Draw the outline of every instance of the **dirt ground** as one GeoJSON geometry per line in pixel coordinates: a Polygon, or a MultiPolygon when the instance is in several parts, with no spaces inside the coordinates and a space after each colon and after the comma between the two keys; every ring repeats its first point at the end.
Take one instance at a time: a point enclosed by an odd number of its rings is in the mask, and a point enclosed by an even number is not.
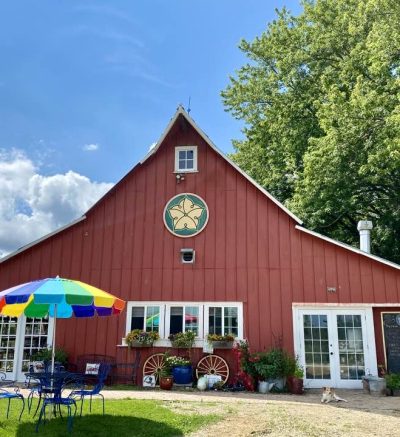
{"type": "Polygon", "coordinates": [[[344,436],[354,437],[369,436],[382,436],[400,437],[400,397],[376,397],[359,391],[339,390],[338,395],[349,401],[327,404],[320,404],[320,390],[311,390],[302,396],[283,394],[276,395],[270,394],[264,395],[249,393],[194,392],[176,391],[111,391],[103,392],[107,398],[157,399],[164,401],[164,406],[181,414],[195,413],[200,414],[215,413],[224,416],[224,419],[190,435],[191,437],[220,436],[268,436],[272,437],[283,436],[299,437],[344,436]]]}

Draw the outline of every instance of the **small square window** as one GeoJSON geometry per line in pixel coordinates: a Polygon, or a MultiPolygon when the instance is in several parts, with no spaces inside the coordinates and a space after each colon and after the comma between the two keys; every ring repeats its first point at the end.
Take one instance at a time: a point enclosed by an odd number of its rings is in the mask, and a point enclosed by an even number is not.
{"type": "Polygon", "coordinates": [[[197,146],[180,146],[175,148],[175,172],[179,173],[182,172],[197,172],[197,146]]]}

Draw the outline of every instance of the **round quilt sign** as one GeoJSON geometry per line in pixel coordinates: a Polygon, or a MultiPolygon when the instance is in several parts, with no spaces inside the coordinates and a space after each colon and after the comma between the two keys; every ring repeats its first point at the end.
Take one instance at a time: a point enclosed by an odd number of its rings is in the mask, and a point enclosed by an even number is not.
{"type": "Polygon", "coordinates": [[[164,210],[164,223],[168,230],[173,234],[180,237],[190,237],[196,235],[204,229],[208,221],[209,214],[207,205],[203,199],[195,194],[186,193],[174,196],[167,204],[164,210]]]}

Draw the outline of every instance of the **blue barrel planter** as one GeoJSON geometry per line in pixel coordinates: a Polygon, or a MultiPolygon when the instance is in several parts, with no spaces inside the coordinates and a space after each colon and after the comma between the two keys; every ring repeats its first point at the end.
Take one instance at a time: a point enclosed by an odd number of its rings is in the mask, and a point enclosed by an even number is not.
{"type": "Polygon", "coordinates": [[[179,366],[173,367],[172,372],[174,380],[174,383],[179,384],[190,384],[192,381],[192,368],[191,364],[186,366],[179,366]]]}

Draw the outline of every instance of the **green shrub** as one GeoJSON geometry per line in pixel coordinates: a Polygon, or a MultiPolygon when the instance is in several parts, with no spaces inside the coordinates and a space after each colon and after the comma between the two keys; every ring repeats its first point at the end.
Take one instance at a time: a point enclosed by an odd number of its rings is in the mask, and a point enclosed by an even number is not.
{"type": "Polygon", "coordinates": [[[388,389],[393,390],[399,390],[400,388],[400,374],[398,373],[390,373],[385,375],[386,383],[388,389]]]}
{"type": "MultiPolygon", "coordinates": [[[[50,362],[52,359],[52,348],[45,348],[47,349],[42,349],[35,353],[31,355],[30,359],[32,360],[30,361],[37,361],[50,362]]],[[[55,362],[58,362],[64,365],[67,364],[68,360],[68,354],[64,349],[57,347],[56,346],[55,353],[55,362]]]]}

